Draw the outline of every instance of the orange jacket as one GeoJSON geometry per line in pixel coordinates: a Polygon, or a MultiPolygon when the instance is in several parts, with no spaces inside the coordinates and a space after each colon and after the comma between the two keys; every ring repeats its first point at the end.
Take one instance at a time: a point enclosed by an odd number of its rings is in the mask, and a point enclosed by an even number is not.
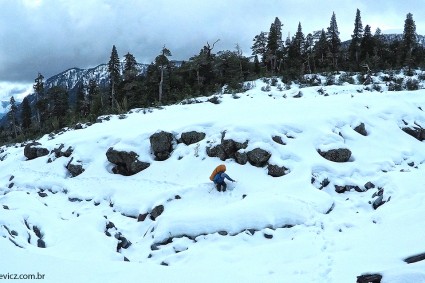
{"type": "Polygon", "coordinates": [[[217,173],[221,172],[225,172],[226,170],[226,166],[224,164],[220,164],[222,165],[217,166],[212,173],[210,177],[210,179],[212,182],[214,178],[217,173]]]}

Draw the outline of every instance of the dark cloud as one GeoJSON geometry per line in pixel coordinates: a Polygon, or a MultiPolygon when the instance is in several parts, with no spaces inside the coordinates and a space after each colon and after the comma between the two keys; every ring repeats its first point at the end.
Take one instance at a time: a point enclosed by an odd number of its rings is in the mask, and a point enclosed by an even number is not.
{"type": "Polygon", "coordinates": [[[46,78],[72,67],[92,67],[108,61],[112,46],[115,44],[121,58],[128,52],[133,53],[139,62],[150,63],[160,51],[164,43],[171,51],[175,60],[187,59],[198,52],[207,41],[211,43],[220,38],[215,50],[232,49],[238,43],[246,54],[250,53],[252,38],[261,31],[267,31],[276,16],[282,20],[284,36],[293,35],[300,21],[305,34],[328,27],[331,15],[335,11],[342,40],[349,39],[353,29],[356,8],[361,9],[363,25],[370,24],[374,30],[378,25],[382,29],[403,29],[405,15],[409,12],[413,13],[418,33],[425,34],[425,14],[421,0],[404,2],[396,0],[392,1],[371,1],[367,0],[351,1],[276,0],[262,1],[244,0],[201,0],[156,0],[128,0],[124,1],[108,0],[15,0],[2,2],[0,13],[0,81],[25,81],[31,83],[40,71],[46,78]]]}

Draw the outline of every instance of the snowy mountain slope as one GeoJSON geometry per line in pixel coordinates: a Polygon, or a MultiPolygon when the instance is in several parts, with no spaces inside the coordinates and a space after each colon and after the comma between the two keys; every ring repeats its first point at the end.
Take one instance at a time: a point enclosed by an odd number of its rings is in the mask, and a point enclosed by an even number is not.
{"type": "Polygon", "coordinates": [[[221,104],[210,104],[205,97],[197,100],[202,103],[169,106],[162,109],[137,110],[122,117],[116,116],[80,130],[70,130],[54,136],[44,136],[38,142],[50,151],[61,145],[74,148],[71,156],[55,158],[54,153],[28,161],[21,145],[0,148],[0,225],[1,273],[44,274],[46,282],[137,282],[141,278],[156,282],[241,282],[354,282],[357,276],[366,273],[383,274],[382,282],[425,282],[425,261],[408,264],[403,259],[425,252],[425,229],[423,223],[425,192],[424,170],[425,144],[400,129],[417,124],[425,128],[425,90],[393,92],[370,92],[360,85],[322,86],[299,89],[296,84],[283,92],[272,86],[270,92],[260,91],[265,84],[260,80],[253,83],[253,89],[238,95],[220,95],[221,104]],[[233,159],[221,160],[207,155],[207,149],[221,143],[223,136],[240,143],[249,142],[241,154],[259,148],[271,153],[268,164],[287,167],[286,176],[270,177],[267,168],[239,164],[233,159]],[[172,155],[164,161],[156,161],[151,151],[150,137],[159,130],[170,132],[178,139],[183,132],[196,131],[206,133],[205,138],[195,144],[173,143],[172,155]],[[112,173],[113,164],[108,161],[106,153],[111,146],[116,150],[137,152],[139,161],[150,163],[148,168],[132,176],[124,176],[112,173]],[[226,164],[228,175],[237,180],[224,194],[215,191],[208,178],[213,169],[220,163],[226,164]],[[327,160],[317,153],[340,148],[349,149],[352,154],[348,161],[339,163],[327,160]],[[83,166],[85,172],[73,178],[65,167],[72,159],[83,166]],[[382,200],[387,201],[374,210],[373,204],[378,198],[379,188],[383,188],[382,200]],[[368,135],[363,136],[354,130],[362,122],[368,135]],[[347,186],[353,186],[340,193],[335,191],[347,186]],[[139,216],[147,216],[143,221],[136,221],[139,216]],[[368,182],[376,186],[366,190],[368,182]],[[283,144],[274,141],[278,135],[283,144]],[[301,90],[302,98],[295,98],[301,90]]]}

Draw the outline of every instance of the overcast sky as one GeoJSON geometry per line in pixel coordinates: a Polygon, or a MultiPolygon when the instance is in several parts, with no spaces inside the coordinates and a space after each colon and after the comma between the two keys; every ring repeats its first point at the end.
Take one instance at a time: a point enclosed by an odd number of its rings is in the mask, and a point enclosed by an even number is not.
{"type": "Polygon", "coordinates": [[[164,44],[173,53],[171,59],[182,60],[197,54],[204,44],[220,40],[215,46],[214,51],[233,49],[238,42],[245,54],[250,54],[253,37],[262,31],[268,31],[276,16],[284,25],[282,30],[285,38],[289,34],[294,34],[300,21],[305,35],[313,31],[328,28],[333,10],[335,12],[341,39],[348,40],[353,31],[356,8],[360,9],[363,26],[369,24],[374,32],[377,26],[383,31],[392,30],[402,31],[407,13],[411,12],[416,23],[417,33],[425,35],[425,0],[359,0],[355,1],[335,0],[194,0],[0,0],[0,92],[11,91],[18,94],[24,90],[17,85],[32,83],[39,71],[47,78],[72,67],[88,68],[109,61],[112,45],[116,45],[120,59],[128,52],[132,53],[140,63],[150,63],[160,51],[164,44]]]}

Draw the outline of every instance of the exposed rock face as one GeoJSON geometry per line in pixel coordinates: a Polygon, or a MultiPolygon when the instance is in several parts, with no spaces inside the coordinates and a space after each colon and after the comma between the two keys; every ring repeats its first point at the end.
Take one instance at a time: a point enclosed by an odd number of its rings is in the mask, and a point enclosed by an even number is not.
{"type": "Polygon", "coordinates": [[[196,143],[204,139],[206,135],[205,133],[193,131],[189,131],[191,132],[186,132],[181,134],[181,140],[184,144],[188,145],[196,143]]]}
{"type": "Polygon", "coordinates": [[[354,132],[355,131],[360,134],[364,136],[368,136],[366,135],[368,134],[365,128],[365,124],[364,123],[360,123],[359,125],[354,128],[354,132]]]}
{"type": "Polygon", "coordinates": [[[340,148],[338,149],[332,149],[328,151],[323,152],[323,151],[318,150],[318,152],[321,156],[330,161],[342,163],[340,162],[348,162],[351,156],[351,151],[348,149],[344,148],[340,148]]]}
{"type": "Polygon", "coordinates": [[[164,131],[162,131],[152,135],[150,138],[151,147],[152,151],[156,158],[156,160],[161,161],[168,159],[173,149],[172,145],[173,141],[174,138],[172,134],[164,131]]]}
{"type": "Polygon", "coordinates": [[[115,150],[112,147],[108,149],[106,154],[108,161],[116,165],[113,169],[114,174],[120,174],[126,176],[133,175],[149,167],[150,165],[149,163],[138,161],[138,155],[134,152],[119,151],[115,150]]]}
{"type": "Polygon", "coordinates": [[[272,155],[268,152],[264,150],[259,148],[256,148],[248,152],[247,153],[248,161],[249,161],[251,165],[258,167],[264,167],[267,163],[271,156],[272,155]]]}
{"type": "Polygon", "coordinates": [[[47,155],[49,154],[49,150],[46,148],[41,147],[41,144],[37,142],[34,142],[27,144],[24,149],[24,154],[27,159],[30,160],[43,156],[47,155]]]}
{"type": "Polygon", "coordinates": [[[268,168],[268,175],[269,175],[273,177],[280,177],[285,175],[286,170],[289,170],[283,166],[282,167],[275,165],[270,165],[269,163],[268,168]]]}

